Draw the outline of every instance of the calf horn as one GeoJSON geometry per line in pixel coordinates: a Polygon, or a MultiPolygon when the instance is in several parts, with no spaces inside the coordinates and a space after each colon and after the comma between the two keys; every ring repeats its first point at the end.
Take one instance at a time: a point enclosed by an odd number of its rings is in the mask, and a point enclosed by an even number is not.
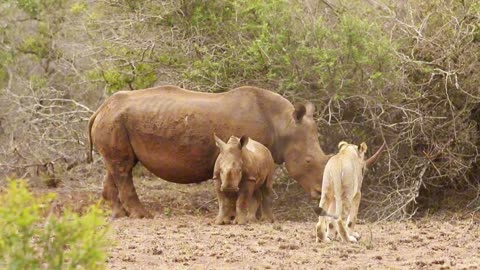
{"type": "Polygon", "coordinates": [[[382,152],[386,145],[386,143],[384,142],[381,147],[377,150],[375,154],[370,157],[366,162],[366,166],[369,167],[370,167],[377,161],[380,156],[381,152],[382,152]]]}

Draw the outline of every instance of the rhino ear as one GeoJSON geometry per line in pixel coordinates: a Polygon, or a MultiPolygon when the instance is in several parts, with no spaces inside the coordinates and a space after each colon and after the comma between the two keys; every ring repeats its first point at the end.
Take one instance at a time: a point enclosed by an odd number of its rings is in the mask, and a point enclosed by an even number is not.
{"type": "Polygon", "coordinates": [[[293,113],[293,118],[298,122],[300,122],[306,113],[306,108],[304,104],[296,104],[295,107],[295,109],[293,113]]]}
{"type": "Polygon", "coordinates": [[[214,134],[214,137],[216,145],[220,150],[223,150],[225,146],[225,142],[224,142],[214,134]]]}
{"type": "Polygon", "coordinates": [[[239,147],[241,148],[245,147],[248,143],[249,141],[249,137],[245,135],[243,135],[240,139],[239,147]]]}
{"type": "Polygon", "coordinates": [[[294,119],[298,122],[300,122],[303,118],[304,116],[313,117],[315,111],[315,107],[311,102],[307,102],[304,104],[299,104],[295,105],[295,110],[293,114],[294,119]]]}

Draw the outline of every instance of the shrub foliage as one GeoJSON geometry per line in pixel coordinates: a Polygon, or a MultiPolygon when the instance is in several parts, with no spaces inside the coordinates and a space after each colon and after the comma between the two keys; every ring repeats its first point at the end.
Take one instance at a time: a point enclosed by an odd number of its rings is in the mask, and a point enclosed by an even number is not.
{"type": "Polygon", "coordinates": [[[53,212],[54,208],[52,202],[55,196],[53,194],[37,197],[28,190],[24,181],[16,180],[10,180],[7,188],[0,196],[0,255],[0,268],[13,269],[103,269],[106,261],[106,249],[109,243],[107,237],[108,228],[103,211],[96,206],[92,206],[82,215],[67,210],[59,216],[53,212]]]}

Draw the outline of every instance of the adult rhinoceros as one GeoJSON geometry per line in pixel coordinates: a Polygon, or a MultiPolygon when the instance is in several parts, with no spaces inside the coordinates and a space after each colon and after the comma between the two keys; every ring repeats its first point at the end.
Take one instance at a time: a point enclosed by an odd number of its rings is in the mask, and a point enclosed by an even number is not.
{"type": "MultiPolygon", "coordinates": [[[[226,141],[231,135],[241,136],[246,135],[267,146],[277,164],[285,162],[289,175],[297,181],[312,197],[318,197],[321,190],[323,170],[330,155],[325,155],[319,144],[316,124],[313,118],[314,106],[310,103],[294,107],[288,100],[273,92],[255,87],[241,87],[222,93],[206,93],[189,91],[175,86],[164,86],[142,90],[117,92],[106,100],[90,119],[88,128],[90,144],[89,160],[92,160],[92,143],[104,159],[107,171],[104,182],[103,197],[113,204],[113,217],[119,217],[127,215],[134,218],[152,217],[140,202],[132,180],[132,169],[139,161],[150,171],[164,180],[177,183],[198,183],[212,178],[215,161],[218,153],[213,134],[226,141]]],[[[381,150],[371,157],[369,163],[374,162],[381,150]]]]}

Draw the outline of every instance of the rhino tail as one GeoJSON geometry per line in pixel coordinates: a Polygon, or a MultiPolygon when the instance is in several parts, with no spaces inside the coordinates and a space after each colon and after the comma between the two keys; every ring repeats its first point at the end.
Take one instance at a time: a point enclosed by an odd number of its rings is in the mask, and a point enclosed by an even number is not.
{"type": "Polygon", "coordinates": [[[92,140],[91,131],[97,113],[95,112],[93,116],[89,119],[88,126],[88,131],[89,149],[87,153],[87,163],[92,163],[93,161],[93,154],[92,156],[93,148],[93,144],[92,140]]]}
{"type": "Polygon", "coordinates": [[[103,108],[104,102],[90,118],[88,124],[88,131],[87,129],[88,135],[89,145],[89,149],[87,153],[87,163],[92,163],[93,161],[93,142],[91,133],[92,129],[92,127],[98,114],[101,110],[103,108]]]}

